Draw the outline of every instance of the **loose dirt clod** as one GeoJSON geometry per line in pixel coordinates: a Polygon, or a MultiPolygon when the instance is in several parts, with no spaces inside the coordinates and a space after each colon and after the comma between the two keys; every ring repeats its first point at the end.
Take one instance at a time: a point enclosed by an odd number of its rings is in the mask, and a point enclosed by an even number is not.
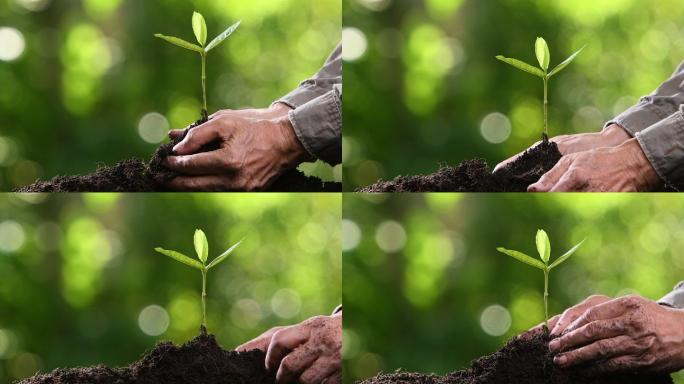
{"type": "MultiPolygon", "coordinates": [[[[94,173],[82,176],[58,176],[48,181],[38,181],[30,185],[20,188],[17,192],[161,192],[168,191],[164,184],[178,175],[163,166],[163,160],[173,153],[173,147],[183,139],[181,137],[159,147],[148,164],[138,159],[132,159],[124,160],[113,166],[100,166],[94,173]]],[[[341,183],[325,182],[317,178],[307,176],[296,169],[292,169],[284,174],[269,187],[266,191],[277,192],[338,192],[342,190],[341,183]]],[[[188,130],[208,121],[204,118],[191,125],[188,130]]],[[[217,145],[207,145],[201,151],[208,151],[217,149],[217,145]]]]}
{"type": "Polygon", "coordinates": [[[492,354],[473,361],[469,368],[442,376],[405,372],[380,375],[362,382],[364,384],[511,384],[672,384],[672,380],[669,375],[647,376],[631,374],[623,374],[600,377],[589,376],[580,369],[576,370],[564,370],[559,368],[552,363],[552,356],[548,349],[549,336],[541,333],[532,338],[518,338],[511,341],[498,351],[492,354]]]}
{"type": "Polygon", "coordinates": [[[159,343],[156,347],[140,360],[124,368],[110,368],[103,365],[85,368],[58,369],[48,374],[37,375],[18,384],[79,384],[83,383],[94,384],[156,384],[160,383],[171,384],[179,383],[228,384],[268,384],[275,383],[274,374],[267,372],[264,367],[265,355],[262,351],[257,350],[241,353],[225,350],[218,345],[213,335],[203,334],[180,347],[168,342],[159,343]]]}
{"type": "Polygon", "coordinates": [[[454,167],[450,166],[442,167],[438,172],[428,175],[400,176],[390,181],[380,181],[370,186],[363,188],[358,192],[501,192],[525,192],[528,186],[536,182],[558,162],[562,156],[555,143],[550,142],[543,142],[528,150],[515,161],[494,173],[491,173],[485,160],[479,159],[467,160],[454,167]]]}

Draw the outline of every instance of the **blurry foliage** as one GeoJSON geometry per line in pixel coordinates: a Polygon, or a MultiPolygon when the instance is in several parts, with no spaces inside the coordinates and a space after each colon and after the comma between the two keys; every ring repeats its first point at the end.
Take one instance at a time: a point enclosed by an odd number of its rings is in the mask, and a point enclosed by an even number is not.
{"type": "Polygon", "coordinates": [[[192,255],[192,232],[200,226],[207,232],[210,249],[221,250],[245,237],[243,244],[218,268],[214,269],[208,283],[208,326],[225,348],[232,348],[277,325],[290,325],[316,315],[329,314],[340,302],[341,292],[340,223],[341,199],[340,195],[246,194],[122,195],[110,194],[70,195],[5,195],[0,198],[0,383],[34,374],[37,369],[44,371],[66,366],[86,366],[98,363],[120,366],[136,360],[160,339],[185,342],[198,334],[201,320],[200,280],[193,269],[180,268],[152,249],[161,244],[192,255]]]}
{"type": "Polygon", "coordinates": [[[556,250],[566,250],[586,237],[586,241],[570,262],[559,266],[550,284],[550,315],[556,314],[593,294],[599,293],[613,296],[635,293],[657,300],[670,291],[676,283],[684,279],[684,197],[676,195],[588,194],[531,196],[521,194],[487,195],[427,194],[423,195],[347,195],[344,200],[342,232],[345,320],[345,382],[372,376],[381,371],[391,372],[399,368],[416,371],[444,373],[463,368],[471,360],[497,350],[505,340],[543,321],[542,293],[544,282],[525,265],[512,262],[494,249],[500,243],[530,254],[536,253],[532,237],[539,227],[547,229],[556,250]]]}
{"type": "Polygon", "coordinates": [[[466,158],[485,157],[492,165],[535,143],[542,128],[542,93],[539,85],[524,74],[509,70],[495,60],[497,54],[504,52],[529,62],[535,61],[532,49],[535,37],[543,35],[554,49],[552,61],[558,62],[586,44],[585,50],[554,84],[549,96],[553,103],[549,112],[551,133],[558,134],[599,131],[605,122],[626,109],[665,80],[684,57],[683,23],[684,7],[679,0],[652,1],[628,0],[595,1],[585,0],[343,0],[343,27],[360,29],[368,44],[357,38],[349,46],[345,40],[346,52],[365,52],[358,60],[345,62],[344,73],[346,87],[344,144],[345,188],[349,190],[397,175],[434,172],[440,163],[457,163],[466,158]],[[507,119],[484,120],[493,113],[502,113],[507,119]]]}
{"type": "MultiPolygon", "coordinates": [[[[308,0],[205,0],[156,2],[131,0],[0,0],[0,27],[10,27],[19,31],[25,39],[25,50],[17,60],[0,63],[0,190],[7,190],[59,174],[79,174],[92,172],[98,163],[111,164],[128,157],[149,158],[169,128],[182,128],[199,118],[202,102],[201,85],[198,76],[201,64],[196,56],[180,54],[155,40],[153,33],[161,31],[186,30],[188,35],[179,36],[193,41],[190,16],[195,9],[205,14],[209,30],[219,31],[238,20],[243,20],[241,28],[223,45],[215,49],[207,68],[210,113],[225,108],[266,107],[316,72],[340,40],[341,0],[312,1],[308,0]],[[155,118],[143,125],[142,117],[154,112],[159,113],[155,118]]],[[[318,163],[315,167],[307,165],[307,169],[327,178],[340,173],[318,163]]]]}

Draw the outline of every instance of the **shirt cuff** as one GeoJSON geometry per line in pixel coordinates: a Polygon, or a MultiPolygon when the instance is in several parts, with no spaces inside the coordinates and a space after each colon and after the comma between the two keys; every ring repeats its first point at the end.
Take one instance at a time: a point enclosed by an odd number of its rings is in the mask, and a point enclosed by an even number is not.
{"type": "Polygon", "coordinates": [[[332,313],[332,315],[334,315],[342,312],[343,307],[344,306],[340,305],[336,307],[332,313]]]}
{"type": "Polygon", "coordinates": [[[332,89],[332,85],[322,84],[318,83],[314,80],[307,80],[296,89],[290,92],[290,93],[275,101],[272,105],[278,103],[282,103],[293,109],[298,108],[311,101],[319,97],[324,95],[332,89]]]}
{"type": "Polygon", "coordinates": [[[680,309],[684,309],[684,282],[680,282],[674,289],[674,290],[658,301],[659,304],[668,306],[674,308],[680,309]]]}
{"type": "Polygon", "coordinates": [[[289,112],[289,117],[297,137],[306,150],[315,157],[333,165],[341,164],[341,153],[342,141],[341,137],[342,121],[341,96],[335,89],[289,112]]]}
{"type": "Polygon", "coordinates": [[[615,124],[619,125],[629,133],[633,137],[638,133],[651,126],[668,117],[666,114],[651,104],[647,104],[646,100],[642,99],[640,103],[623,112],[612,120],[608,122],[604,125],[604,128],[610,125],[615,124]]]}
{"type": "Polygon", "coordinates": [[[684,117],[680,111],[643,130],[635,135],[645,155],[661,179],[676,189],[681,189],[684,185],[684,117]]]}

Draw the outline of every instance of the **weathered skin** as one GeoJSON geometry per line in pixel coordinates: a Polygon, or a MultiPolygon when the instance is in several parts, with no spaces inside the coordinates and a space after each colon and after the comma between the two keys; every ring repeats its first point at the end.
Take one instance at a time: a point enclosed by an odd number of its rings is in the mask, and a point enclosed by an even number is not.
{"type": "MultiPolygon", "coordinates": [[[[290,108],[283,104],[276,104],[270,108],[262,110],[255,109],[238,111],[226,110],[215,113],[209,121],[189,131],[183,140],[173,148],[176,155],[167,157],[164,165],[170,169],[183,175],[168,181],[168,187],[174,190],[185,191],[219,191],[240,190],[251,191],[265,189],[283,173],[295,167],[310,157],[297,138],[287,114],[290,108]],[[196,153],[200,148],[213,142],[219,142],[220,148],[213,151],[196,153]]],[[[172,139],[185,133],[182,129],[169,132],[172,139]]]]}
{"type": "Polygon", "coordinates": [[[274,327],[253,340],[236,348],[238,352],[259,349],[267,353],[265,364],[268,370],[276,371],[276,383],[291,383],[298,382],[302,384],[336,384],[341,383],[342,312],[329,316],[316,316],[296,325],[285,327],[274,327]]]}
{"type": "Polygon", "coordinates": [[[562,367],[569,367],[589,363],[589,368],[598,374],[602,373],[631,371],[655,373],[665,373],[674,372],[684,368],[684,310],[671,308],[636,295],[632,295],[612,300],[604,296],[593,296],[577,306],[566,311],[557,321],[552,333],[560,336],[549,344],[550,351],[556,355],[553,362],[562,367]]]}

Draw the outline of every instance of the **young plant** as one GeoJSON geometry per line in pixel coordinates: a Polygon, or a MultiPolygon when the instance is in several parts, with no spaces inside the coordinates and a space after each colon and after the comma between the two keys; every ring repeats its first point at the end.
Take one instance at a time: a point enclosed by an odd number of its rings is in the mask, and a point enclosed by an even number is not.
{"type": "Polygon", "coordinates": [[[583,244],[586,239],[577,244],[549,265],[551,250],[550,240],[547,234],[544,230],[538,229],[536,236],[536,247],[541,261],[520,252],[499,247],[496,250],[510,256],[524,263],[544,271],[544,302],[545,324],[547,330],[548,328],[548,284],[550,271],[565,261],[583,244]]]}
{"type": "Polygon", "coordinates": [[[206,59],[209,52],[220,44],[238,28],[241,22],[239,21],[226,29],[226,30],[215,38],[208,44],[206,44],[207,38],[207,28],[205,19],[200,13],[194,12],[192,19],[192,26],[194,34],[199,45],[191,43],[180,38],[158,34],[153,35],[177,46],[199,53],[202,61],[202,76],[203,108],[203,118],[206,119],[208,114],[207,109],[206,82],[206,59]]]}
{"type": "Polygon", "coordinates": [[[546,42],[543,38],[538,37],[535,43],[535,52],[540,68],[535,67],[520,60],[505,57],[500,55],[496,56],[497,59],[523,71],[539,77],[543,80],[544,92],[544,130],[542,136],[544,142],[548,142],[548,84],[550,79],[568,66],[582,51],[584,47],[572,54],[572,55],[549,72],[548,72],[550,61],[550,52],[546,42]]]}
{"type": "Polygon", "coordinates": [[[205,234],[202,230],[197,229],[194,234],[194,247],[199,261],[189,257],[179,252],[171,250],[167,250],[160,247],[155,248],[156,251],[188,266],[192,267],[201,271],[202,277],[202,294],[201,298],[202,304],[202,324],[203,330],[206,330],[206,299],[207,295],[206,290],[206,281],[208,271],[215,267],[226,259],[242,241],[242,240],[230,247],[230,248],[207,264],[208,254],[208,242],[205,234]]]}

